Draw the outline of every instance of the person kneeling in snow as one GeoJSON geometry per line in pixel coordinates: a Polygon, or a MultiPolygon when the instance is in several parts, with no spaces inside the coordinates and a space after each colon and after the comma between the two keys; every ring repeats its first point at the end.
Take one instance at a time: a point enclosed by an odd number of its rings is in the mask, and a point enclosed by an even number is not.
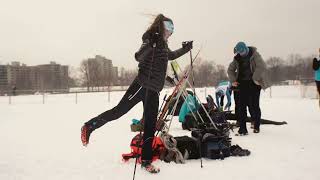
{"type": "Polygon", "coordinates": [[[192,119],[185,118],[189,115],[192,117],[190,114],[191,114],[195,115],[196,113],[195,112],[199,109],[200,105],[196,98],[193,94],[188,94],[188,95],[182,105],[179,112],[179,122],[183,123],[182,124],[182,129],[186,129],[190,130],[190,127],[196,127],[196,122],[192,119]]]}

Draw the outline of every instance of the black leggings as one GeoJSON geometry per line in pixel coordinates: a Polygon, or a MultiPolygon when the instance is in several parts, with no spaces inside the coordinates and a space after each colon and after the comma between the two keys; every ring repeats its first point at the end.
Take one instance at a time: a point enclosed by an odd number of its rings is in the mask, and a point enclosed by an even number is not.
{"type": "Polygon", "coordinates": [[[316,83],[317,88],[319,96],[320,96],[320,81],[315,81],[316,83]]]}
{"type": "Polygon", "coordinates": [[[108,122],[115,120],[119,118],[125,114],[131,109],[138,103],[142,100],[144,107],[144,120],[145,118],[144,125],[143,143],[142,152],[142,160],[152,160],[152,144],[155,131],[155,128],[157,117],[159,102],[159,96],[158,92],[153,91],[149,89],[143,87],[135,80],[130,86],[120,101],[118,105],[111,109],[103,113],[92,119],[85,124],[89,125],[95,129],[99,128],[108,122]]]}

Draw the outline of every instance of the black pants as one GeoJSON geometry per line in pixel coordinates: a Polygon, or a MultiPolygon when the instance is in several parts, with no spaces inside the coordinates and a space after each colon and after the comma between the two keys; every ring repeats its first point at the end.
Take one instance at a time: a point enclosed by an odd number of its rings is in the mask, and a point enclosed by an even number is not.
{"type": "MultiPolygon", "coordinates": [[[[240,118],[239,114],[240,110],[240,90],[238,89],[236,90],[234,90],[234,94],[235,108],[235,117],[236,119],[234,120],[237,120],[237,124],[240,124],[240,118]]],[[[249,112],[251,117],[250,116],[250,121],[246,120],[246,122],[251,122],[255,121],[251,118],[252,116],[252,114],[255,114],[252,111],[252,109],[249,109],[249,112]]],[[[245,114],[247,114],[247,109],[245,109],[245,114]]]]}
{"type": "Polygon", "coordinates": [[[86,124],[96,129],[111,121],[119,118],[125,114],[138,103],[142,100],[144,107],[144,120],[145,118],[144,125],[143,143],[142,152],[142,160],[152,160],[152,144],[155,131],[155,128],[157,117],[159,102],[159,96],[158,92],[157,92],[144,88],[135,80],[130,86],[120,101],[118,105],[111,109],[90,120],[86,124]]]}
{"type": "MultiPolygon", "coordinates": [[[[224,105],[224,99],[225,95],[222,95],[220,99],[220,106],[223,107],[224,105]]],[[[232,93],[232,90],[228,90],[231,97],[232,93]]]]}
{"type": "Polygon", "coordinates": [[[239,111],[238,113],[239,117],[239,122],[240,124],[239,133],[246,133],[247,131],[246,125],[247,113],[246,109],[248,106],[251,117],[254,121],[254,128],[259,130],[260,128],[261,115],[260,104],[260,96],[261,86],[256,85],[253,81],[240,81],[240,86],[239,84],[240,90],[240,94],[239,111]]]}
{"type": "Polygon", "coordinates": [[[240,93],[239,89],[235,90],[234,89],[234,94],[235,108],[235,112],[237,123],[240,123],[239,118],[240,120],[239,116],[240,102],[240,93]]]}

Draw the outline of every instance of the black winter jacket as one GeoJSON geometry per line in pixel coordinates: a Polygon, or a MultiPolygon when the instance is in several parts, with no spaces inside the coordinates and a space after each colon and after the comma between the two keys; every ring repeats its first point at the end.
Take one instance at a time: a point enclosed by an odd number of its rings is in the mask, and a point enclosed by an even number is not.
{"type": "Polygon", "coordinates": [[[315,71],[319,69],[320,65],[320,61],[318,61],[315,57],[313,60],[313,70],[315,70],[315,71]]]}
{"type": "Polygon", "coordinates": [[[146,32],[142,38],[143,43],[140,48],[135,54],[135,58],[139,63],[138,67],[139,67],[137,79],[140,85],[145,88],[150,89],[154,91],[159,92],[163,89],[164,84],[166,75],[168,61],[178,58],[183,55],[190,50],[186,48],[181,48],[175,51],[171,51],[168,47],[167,43],[163,41],[159,43],[154,47],[153,46],[150,33],[146,32]],[[150,72],[150,77],[148,76],[150,72]]]}

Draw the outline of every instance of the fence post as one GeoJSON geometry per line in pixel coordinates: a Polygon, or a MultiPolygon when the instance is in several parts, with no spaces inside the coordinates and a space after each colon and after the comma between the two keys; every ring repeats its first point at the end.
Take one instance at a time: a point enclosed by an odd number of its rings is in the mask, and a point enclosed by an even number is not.
{"type": "Polygon", "coordinates": [[[272,98],[272,87],[270,87],[270,98],[272,98]]]}
{"type": "Polygon", "coordinates": [[[110,86],[108,86],[108,102],[110,102],[110,86]]]}
{"type": "Polygon", "coordinates": [[[78,101],[78,93],[76,91],[76,105],[78,101]]]}
{"type": "Polygon", "coordinates": [[[205,99],[207,96],[207,87],[205,87],[205,99]]]}
{"type": "Polygon", "coordinates": [[[9,93],[9,104],[11,104],[11,95],[9,93]]]}
{"type": "Polygon", "coordinates": [[[45,104],[45,93],[43,91],[42,96],[42,103],[45,104]]]}

